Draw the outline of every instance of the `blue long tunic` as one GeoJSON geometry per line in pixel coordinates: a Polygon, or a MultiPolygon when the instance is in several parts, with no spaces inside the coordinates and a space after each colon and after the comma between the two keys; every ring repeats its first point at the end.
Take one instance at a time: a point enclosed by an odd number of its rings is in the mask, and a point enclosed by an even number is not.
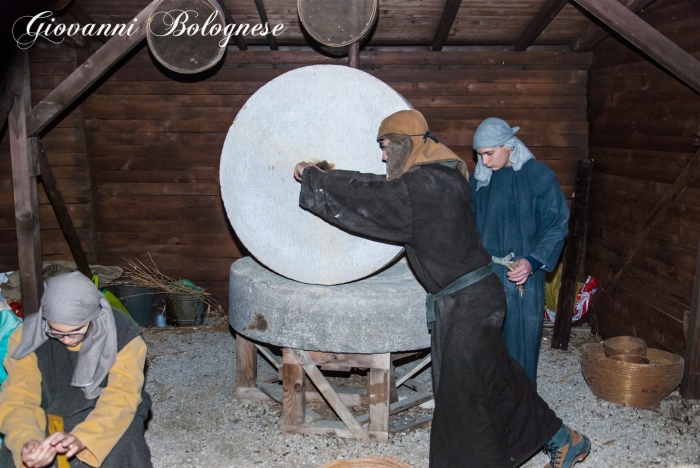
{"type": "Polygon", "coordinates": [[[485,248],[495,257],[503,257],[513,252],[516,259],[530,256],[543,265],[529,277],[523,288],[522,297],[515,284],[507,279],[507,267],[494,264],[494,270],[504,284],[508,305],[503,330],[503,335],[510,354],[522,365],[530,379],[536,384],[537,363],[539,354],[543,320],[545,271],[552,271],[560,256],[568,230],[569,210],[554,172],[541,162],[531,158],[517,172],[510,166],[493,172],[489,185],[476,190],[476,181],[471,177],[472,205],[477,230],[481,236],[485,248]]]}

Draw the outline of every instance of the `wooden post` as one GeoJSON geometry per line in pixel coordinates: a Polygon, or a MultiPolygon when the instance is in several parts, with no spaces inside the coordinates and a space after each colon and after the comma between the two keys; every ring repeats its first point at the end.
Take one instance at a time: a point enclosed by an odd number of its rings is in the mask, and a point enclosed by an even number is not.
{"type": "Polygon", "coordinates": [[[348,66],[350,67],[359,69],[361,67],[360,62],[360,42],[356,41],[348,46],[348,66]]]}
{"type": "Polygon", "coordinates": [[[679,47],[616,0],[573,0],[623,37],[641,51],[650,57],[674,76],[686,84],[696,92],[700,94],[700,63],[691,55],[679,47]]]}
{"type": "Polygon", "coordinates": [[[685,352],[684,357],[685,361],[684,374],[680,389],[681,396],[688,399],[700,399],[700,244],[699,246],[695,272],[693,293],[691,301],[691,307],[688,321],[687,336],[685,344],[685,352]]]}
{"type": "Polygon", "coordinates": [[[41,180],[48,198],[54,210],[61,229],[68,244],[79,271],[91,279],[92,275],[86,255],[83,249],[77,232],[73,224],[68,210],[65,204],[57,181],[55,178],[50,164],[45,153],[43,145],[38,141],[39,159],[41,170],[41,180]]]}
{"type": "Polygon", "coordinates": [[[283,355],[283,430],[289,427],[300,426],[304,423],[306,407],[306,375],[302,366],[298,364],[285,363],[297,360],[291,358],[291,351],[287,348],[283,348],[283,355]]]}
{"type": "Polygon", "coordinates": [[[593,166],[593,160],[578,160],[572,205],[571,216],[569,223],[569,234],[563,262],[563,268],[557,304],[558,304],[552,339],[552,348],[566,350],[569,342],[571,327],[571,322],[574,312],[577,281],[580,269],[586,232],[588,209],[588,202],[593,166]]]}
{"type": "Polygon", "coordinates": [[[255,389],[257,380],[257,349],[254,343],[245,339],[241,334],[236,334],[236,398],[250,398],[249,392],[245,389],[255,389]]]}
{"type": "Polygon", "coordinates": [[[20,74],[21,83],[20,93],[13,106],[8,119],[10,143],[18,253],[23,309],[25,316],[38,311],[43,290],[42,258],[37,186],[37,138],[28,138],[26,118],[31,108],[31,89],[29,71],[28,51],[22,51],[22,67],[17,69],[20,74]]]}
{"type": "MultiPolygon", "coordinates": [[[[269,23],[265,8],[262,0],[254,0],[262,23],[264,25],[269,23]]],[[[267,41],[269,46],[271,50],[279,50],[279,48],[275,36],[270,32],[266,36],[267,41]]],[[[268,28],[271,31],[272,28],[268,28]]]]}
{"type": "Polygon", "coordinates": [[[390,400],[390,385],[391,381],[390,376],[390,354],[379,355],[386,360],[386,368],[370,368],[369,409],[370,424],[369,427],[369,437],[374,440],[381,441],[388,441],[388,424],[390,400]]]}
{"type": "Polygon", "coordinates": [[[0,128],[2,128],[20,92],[22,81],[22,53],[18,48],[9,53],[8,59],[5,65],[5,72],[0,77],[0,85],[3,85],[0,89],[0,128]]]}

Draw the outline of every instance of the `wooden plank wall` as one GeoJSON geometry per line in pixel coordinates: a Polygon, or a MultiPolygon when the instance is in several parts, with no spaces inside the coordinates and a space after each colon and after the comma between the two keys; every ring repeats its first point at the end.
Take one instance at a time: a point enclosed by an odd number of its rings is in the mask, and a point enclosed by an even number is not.
{"type": "MultiPolygon", "coordinates": [[[[700,126],[700,96],[615,38],[609,38],[594,49],[594,63],[589,82],[590,154],[595,161],[591,192],[586,268],[589,273],[603,279],[620,256],[625,246],[673,181],[697,150],[692,133],[700,126]]],[[[684,340],[682,333],[683,314],[690,306],[697,249],[700,238],[700,177],[696,177],[672,206],[666,218],[653,230],[615,286],[606,296],[597,313],[600,333],[605,337],[631,333],[646,339],[649,345],[683,354],[684,340]]],[[[700,60],[700,36],[696,33],[700,18],[700,2],[683,0],[658,0],[639,16],[700,60]]]]}
{"type": "MultiPolygon", "coordinates": [[[[218,171],[221,150],[227,131],[238,110],[259,87],[292,68],[319,63],[345,64],[347,59],[331,59],[310,50],[278,51],[228,51],[223,66],[204,77],[176,76],[155,63],[143,45],[97,86],[81,105],[94,197],[95,242],[99,263],[125,265],[123,257],[146,260],[149,252],[160,269],[169,276],[187,278],[210,289],[222,303],[227,304],[228,267],[243,254],[227,221],[220,197],[218,171]]],[[[486,117],[499,116],[523,128],[518,134],[537,156],[555,170],[567,196],[572,192],[576,160],[587,158],[586,83],[592,54],[553,52],[456,52],[380,51],[362,53],[363,69],[393,86],[427,117],[432,133],[453,149],[473,167],[472,136],[477,124],[486,117]]]]}
{"type": "MultiPolygon", "coordinates": [[[[92,195],[85,141],[80,110],[76,109],[68,113],[41,137],[49,160],[89,261],[97,262],[92,213],[92,195]]],[[[30,67],[32,90],[32,100],[34,105],[42,99],[59,83],[76,68],[76,51],[64,45],[56,46],[38,43],[30,52],[30,67]]],[[[16,270],[18,266],[10,155],[9,137],[6,124],[0,134],[0,244],[0,271],[16,270]]],[[[73,259],[42,185],[39,184],[39,206],[43,257],[44,261],[60,259],[73,259]]]]}

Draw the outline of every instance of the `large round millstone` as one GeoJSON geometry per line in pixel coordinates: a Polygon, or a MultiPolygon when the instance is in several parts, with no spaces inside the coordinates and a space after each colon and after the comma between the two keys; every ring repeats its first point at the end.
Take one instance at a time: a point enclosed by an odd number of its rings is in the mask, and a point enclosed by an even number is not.
{"type": "Polygon", "coordinates": [[[300,187],[293,177],[294,166],[301,160],[316,162],[326,160],[337,168],[382,174],[387,173],[376,138],[376,133],[382,120],[393,112],[412,108],[403,97],[386,84],[366,73],[349,67],[332,65],[316,65],[289,71],[266,84],[252,96],[238,113],[229,131],[222,151],[220,173],[222,198],[231,224],[239,238],[256,259],[280,275],[305,283],[330,285],[345,283],[369,276],[384,267],[402,252],[402,247],[377,242],[342,231],[298,206],[300,187]]]}
{"type": "Polygon", "coordinates": [[[404,259],[382,272],[361,281],[341,285],[327,286],[304,284],[287,279],[266,269],[248,256],[233,263],[230,271],[229,320],[234,330],[250,339],[283,347],[341,353],[380,353],[416,350],[430,347],[430,337],[427,329],[425,304],[426,292],[416,279],[404,259]]]}

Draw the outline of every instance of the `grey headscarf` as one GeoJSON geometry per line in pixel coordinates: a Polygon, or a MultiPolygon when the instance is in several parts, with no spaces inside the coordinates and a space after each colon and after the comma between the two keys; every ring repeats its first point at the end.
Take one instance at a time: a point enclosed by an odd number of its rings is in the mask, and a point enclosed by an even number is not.
{"type": "MultiPolygon", "coordinates": [[[[474,150],[479,148],[507,146],[512,150],[509,159],[514,171],[519,171],[524,163],[530,159],[534,159],[534,156],[520,139],[514,136],[520,127],[515,127],[511,128],[505,121],[499,118],[492,117],[486,119],[480,124],[475,133],[473,140],[473,146],[474,150]]],[[[477,182],[477,191],[482,187],[489,185],[492,172],[492,170],[483,165],[481,154],[477,154],[478,160],[475,170],[474,177],[477,182]]]]}
{"type": "Polygon", "coordinates": [[[90,400],[98,397],[101,390],[100,386],[116,360],[117,350],[117,334],[111,307],[108,302],[91,281],[80,272],[72,272],[57,276],[50,280],[41,301],[41,306],[38,312],[30,315],[25,319],[20,343],[11,356],[15,359],[21,359],[33,352],[49,339],[45,332],[45,320],[64,325],[77,326],[92,322],[90,330],[79,351],[77,364],[71,382],[72,386],[82,388],[86,399],[90,400]]]}

